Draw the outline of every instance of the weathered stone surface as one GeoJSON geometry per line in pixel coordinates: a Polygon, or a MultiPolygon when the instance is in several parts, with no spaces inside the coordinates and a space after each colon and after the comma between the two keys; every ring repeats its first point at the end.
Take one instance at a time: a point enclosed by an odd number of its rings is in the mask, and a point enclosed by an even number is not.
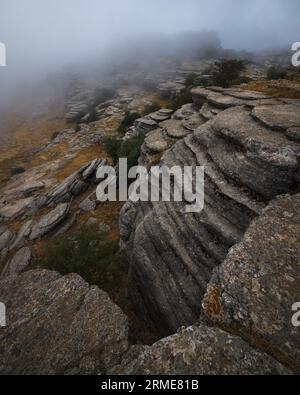
{"type": "Polygon", "coordinates": [[[10,250],[23,247],[25,240],[30,234],[31,230],[31,226],[33,222],[31,219],[23,224],[17,235],[15,240],[11,246],[10,245],[10,250]]]}
{"type": "Polygon", "coordinates": [[[20,199],[13,203],[9,203],[0,208],[0,219],[6,220],[11,220],[16,218],[20,216],[25,213],[27,209],[31,209],[29,208],[34,204],[35,198],[33,197],[27,197],[29,198],[20,199]]]}
{"type": "Polygon", "coordinates": [[[15,236],[14,233],[7,229],[7,230],[3,232],[0,236],[0,251],[2,251],[4,249],[9,248],[14,239],[15,236]]]}
{"type": "Polygon", "coordinates": [[[242,336],[246,340],[264,350],[299,374],[300,370],[300,350],[299,329],[292,325],[292,307],[295,302],[300,300],[300,194],[293,196],[284,196],[275,200],[266,208],[261,216],[252,223],[242,242],[232,248],[223,264],[216,269],[203,302],[204,312],[210,322],[242,336]]]}
{"type": "Polygon", "coordinates": [[[16,276],[20,274],[22,272],[29,266],[31,259],[31,252],[30,248],[26,247],[25,247],[21,249],[15,254],[15,255],[7,264],[4,268],[0,276],[1,280],[7,277],[12,276],[16,276]]]}
{"type": "Polygon", "coordinates": [[[80,210],[81,210],[85,212],[90,212],[95,211],[97,206],[95,201],[94,201],[89,198],[87,198],[81,202],[79,206],[80,210]]]}
{"type": "Polygon", "coordinates": [[[181,330],[180,332],[168,338],[162,340],[150,347],[145,347],[137,356],[130,353],[125,357],[121,365],[112,370],[116,374],[143,375],[255,375],[290,374],[290,371],[268,355],[251,348],[248,344],[238,337],[229,335],[229,334],[219,329],[207,327],[203,325],[198,325],[181,330]]]}
{"type": "MultiPolygon", "coordinates": [[[[139,315],[150,327],[154,327],[164,335],[169,335],[183,325],[192,325],[201,313],[201,300],[204,295],[214,269],[224,261],[230,248],[241,241],[251,222],[257,217],[268,202],[280,194],[295,192],[299,189],[300,146],[284,132],[275,131],[263,125],[253,117],[251,108],[256,107],[257,97],[255,93],[251,99],[249,92],[243,94],[252,105],[236,106],[234,104],[247,101],[226,95],[226,89],[214,94],[226,96],[233,108],[223,109],[219,106],[216,116],[179,141],[159,158],[161,165],[171,166],[205,166],[205,205],[201,213],[184,214],[186,203],[175,202],[127,203],[122,210],[120,218],[120,232],[122,243],[131,259],[129,275],[129,294],[139,315]]],[[[193,91],[198,100],[205,101],[212,94],[212,90],[200,88],[193,91]]],[[[171,140],[170,131],[171,122],[177,122],[180,128],[180,121],[173,119],[159,125],[167,124],[163,131],[171,140]]]]}
{"type": "Polygon", "coordinates": [[[281,193],[287,192],[293,188],[299,167],[298,157],[300,152],[300,145],[287,139],[283,134],[274,132],[252,120],[249,110],[242,107],[238,107],[230,109],[219,114],[215,119],[212,127],[215,132],[210,142],[209,153],[214,161],[225,174],[236,182],[245,186],[254,191],[265,198],[270,199],[281,193]]]}
{"type": "Polygon", "coordinates": [[[187,136],[190,132],[190,130],[188,130],[183,126],[182,121],[181,121],[173,119],[162,123],[160,125],[168,136],[171,138],[180,139],[187,136]]]}
{"type": "Polygon", "coordinates": [[[105,166],[107,162],[104,160],[96,159],[83,166],[75,173],[68,177],[60,184],[55,186],[47,195],[47,206],[55,205],[61,203],[70,201],[74,197],[78,196],[86,190],[89,186],[89,182],[93,182],[95,178],[96,173],[99,166],[105,166]]]}
{"type": "Polygon", "coordinates": [[[158,129],[154,131],[149,133],[146,138],[144,143],[147,149],[154,153],[159,153],[165,151],[168,147],[169,146],[168,141],[164,138],[163,133],[161,129],[158,129]]]}
{"type": "Polygon", "coordinates": [[[10,277],[0,282],[0,300],[7,306],[7,327],[0,330],[0,349],[1,355],[0,374],[95,374],[104,373],[114,365],[118,363],[121,356],[128,348],[127,336],[128,328],[127,318],[123,314],[119,308],[112,303],[107,294],[96,287],[91,287],[77,275],[73,274],[63,277],[57,273],[41,270],[24,273],[17,277],[10,277]]]}
{"type": "Polygon", "coordinates": [[[68,214],[69,208],[69,204],[65,203],[63,203],[59,205],[54,209],[47,214],[41,218],[41,219],[38,223],[33,226],[30,236],[30,240],[35,240],[42,237],[54,229],[65,219],[68,214]]]}
{"type": "Polygon", "coordinates": [[[276,130],[284,130],[293,127],[300,127],[300,112],[298,106],[290,105],[263,106],[254,108],[252,115],[260,121],[266,126],[276,130]]]}
{"type": "Polygon", "coordinates": [[[195,106],[191,103],[192,104],[187,104],[183,106],[174,113],[172,118],[176,120],[183,120],[187,118],[189,118],[195,114],[199,113],[198,112],[195,106]]]}
{"type": "Polygon", "coordinates": [[[17,195],[15,196],[22,195],[29,195],[34,192],[36,192],[41,190],[46,186],[43,182],[35,180],[30,180],[26,181],[19,183],[20,182],[15,183],[15,186],[11,186],[10,189],[7,189],[4,191],[4,195],[17,195]]]}

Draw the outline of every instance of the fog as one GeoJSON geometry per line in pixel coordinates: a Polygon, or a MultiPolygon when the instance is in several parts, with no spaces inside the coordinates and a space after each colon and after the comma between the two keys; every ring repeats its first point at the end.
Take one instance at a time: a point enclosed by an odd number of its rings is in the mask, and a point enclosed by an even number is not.
{"type": "Polygon", "coordinates": [[[61,69],[67,64],[87,61],[88,59],[101,58],[105,61],[105,57],[126,47],[126,41],[153,35],[157,38],[186,31],[213,30],[218,32],[223,48],[243,49],[252,51],[280,47],[289,47],[292,42],[299,41],[300,0],[25,0],[0,0],[0,41],[7,46],[7,67],[0,67],[0,84],[2,99],[5,92],[26,81],[30,83],[45,75],[48,71],[61,69]]]}

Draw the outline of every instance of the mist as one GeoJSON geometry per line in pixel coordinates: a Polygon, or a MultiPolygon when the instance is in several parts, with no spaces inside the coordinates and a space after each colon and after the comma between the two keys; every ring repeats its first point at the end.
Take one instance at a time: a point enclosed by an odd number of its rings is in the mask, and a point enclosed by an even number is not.
{"type": "Polygon", "coordinates": [[[299,28],[300,0],[111,0],[1,0],[0,9],[0,41],[7,46],[7,67],[0,67],[0,82],[2,98],[21,84],[35,82],[51,71],[59,70],[68,65],[75,63],[83,63],[95,58],[105,60],[111,54],[115,56],[118,51],[125,52],[132,42],[152,35],[157,38],[186,31],[198,31],[205,30],[218,32],[222,46],[226,48],[253,51],[281,47],[288,49],[292,43],[299,40],[299,28]]]}

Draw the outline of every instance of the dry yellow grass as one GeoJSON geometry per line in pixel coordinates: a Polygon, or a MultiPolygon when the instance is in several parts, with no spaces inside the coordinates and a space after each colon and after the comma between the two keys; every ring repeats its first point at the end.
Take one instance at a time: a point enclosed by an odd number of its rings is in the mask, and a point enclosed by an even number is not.
{"type": "Polygon", "coordinates": [[[269,80],[251,82],[242,86],[242,89],[251,90],[261,92],[269,95],[275,98],[279,98],[279,97],[283,98],[300,99],[300,76],[298,81],[297,78],[293,80],[277,80],[267,81],[269,80]]]}

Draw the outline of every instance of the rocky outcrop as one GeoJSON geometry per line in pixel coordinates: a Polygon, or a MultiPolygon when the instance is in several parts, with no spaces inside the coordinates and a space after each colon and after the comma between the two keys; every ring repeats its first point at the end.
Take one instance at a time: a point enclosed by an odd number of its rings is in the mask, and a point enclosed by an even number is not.
{"type": "Polygon", "coordinates": [[[31,252],[30,248],[26,247],[24,247],[19,250],[14,256],[6,265],[3,270],[0,276],[0,279],[6,278],[10,276],[16,276],[18,275],[26,269],[27,269],[30,263],[31,259],[31,252]]]}
{"type": "Polygon", "coordinates": [[[94,179],[98,168],[107,164],[106,160],[95,159],[89,163],[83,166],[75,173],[66,179],[60,184],[55,186],[47,195],[46,205],[51,206],[56,205],[64,202],[69,202],[72,198],[77,196],[84,192],[89,186],[89,182],[94,179]]]}
{"type": "Polygon", "coordinates": [[[252,223],[242,242],[231,249],[225,261],[215,270],[203,302],[204,313],[209,322],[238,335],[257,347],[264,350],[283,363],[296,373],[300,373],[300,352],[299,329],[292,325],[292,306],[300,297],[300,208],[300,194],[293,196],[286,196],[276,199],[265,209],[260,217],[252,223]]]}
{"type": "Polygon", "coordinates": [[[78,275],[73,274],[63,277],[57,273],[42,270],[27,272],[17,277],[12,276],[0,281],[0,301],[6,305],[7,317],[7,328],[1,328],[0,335],[0,374],[48,374],[102,374],[120,362],[120,358],[128,348],[128,324],[127,319],[118,307],[113,304],[106,293],[85,283],[78,275]]]}
{"type": "MultiPolygon", "coordinates": [[[[198,88],[192,91],[195,102],[201,112],[203,104],[208,103],[201,116],[209,111],[208,121],[183,138],[179,139],[172,148],[160,154],[162,158],[160,163],[167,166],[205,166],[205,209],[200,213],[182,214],[187,202],[175,203],[153,202],[127,203],[121,212],[120,225],[121,239],[131,259],[129,281],[129,292],[140,317],[144,319],[147,325],[154,327],[163,335],[169,335],[183,325],[188,326],[194,323],[201,313],[201,302],[214,269],[222,264],[230,248],[241,241],[251,222],[260,215],[266,205],[280,194],[296,192],[299,188],[299,167],[300,145],[286,133],[292,122],[294,128],[300,126],[297,119],[298,106],[288,104],[294,115],[289,112],[290,124],[282,123],[276,115],[276,106],[284,104],[279,100],[270,99],[262,94],[234,89],[213,88],[209,89],[198,88]],[[274,128],[259,120],[257,113],[261,114],[260,109],[267,106],[270,113],[274,110],[274,128]]],[[[192,108],[186,107],[174,115],[181,119],[183,112],[192,108]]],[[[149,145],[148,135],[144,146],[149,145]]]]}
{"type": "Polygon", "coordinates": [[[54,209],[41,218],[32,228],[30,235],[30,240],[35,240],[40,238],[44,236],[53,230],[65,219],[68,214],[69,210],[69,204],[65,203],[60,204],[54,209]]]}
{"type": "Polygon", "coordinates": [[[168,120],[171,116],[173,112],[172,110],[168,109],[162,109],[158,111],[148,115],[142,118],[137,119],[134,123],[133,127],[129,128],[129,129],[124,138],[125,140],[132,137],[140,135],[145,135],[159,127],[159,123],[168,120]]]}
{"type": "Polygon", "coordinates": [[[290,371],[268,355],[252,348],[244,341],[238,337],[229,335],[228,333],[216,328],[210,328],[204,325],[201,324],[181,330],[176,334],[140,351],[133,348],[125,357],[120,365],[113,369],[112,373],[117,374],[142,375],[274,375],[283,375],[290,374],[290,371]]]}

